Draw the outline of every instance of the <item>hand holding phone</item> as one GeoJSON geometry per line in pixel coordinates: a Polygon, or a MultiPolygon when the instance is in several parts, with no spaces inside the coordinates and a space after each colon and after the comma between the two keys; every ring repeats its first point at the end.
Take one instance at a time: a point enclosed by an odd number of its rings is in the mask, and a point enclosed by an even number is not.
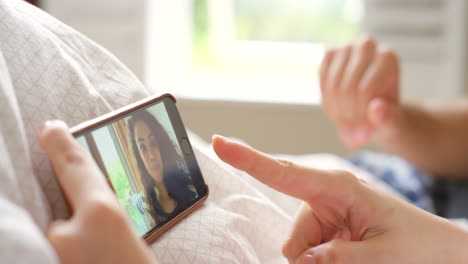
{"type": "Polygon", "coordinates": [[[82,145],[89,151],[111,186],[131,219],[136,231],[149,242],[153,240],[200,205],[206,199],[208,192],[179,114],[175,105],[175,98],[167,94],[160,97],[147,99],[93,120],[84,123],[72,128],[72,133],[78,141],[82,145]]]}
{"type": "Polygon", "coordinates": [[[110,263],[141,263],[148,264],[157,262],[143,241],[139,239],[123,209],[118,202],[92,158],[74,139],[70,133],[66,124],[60,121],[47,121],[41,128],[39,135],[39,142],[46,152],[54,170],[57,178],[66,196],[73,211],[73,217],[67,220],[59,220],[52,223],[47,232],[47,237],[56,251],[61,263],[110,263]]]}

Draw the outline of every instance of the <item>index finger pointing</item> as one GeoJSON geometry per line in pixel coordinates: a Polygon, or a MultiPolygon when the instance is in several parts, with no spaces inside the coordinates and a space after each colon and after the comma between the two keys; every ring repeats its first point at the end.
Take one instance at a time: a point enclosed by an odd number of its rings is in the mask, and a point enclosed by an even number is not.
{"type": "Polygon", "coordinates": [[[302,167],[291,162],[276,159],[247,146],[234,142],[219,136],[215,136],[212,143],[216,154],[224,161],[234,167],[248,173],[263,183],[276,190],[299,199],[307,201],[318,197],[325,191],[332,193],[335,191],[339,191],[338,187],[341,180],[338,174],[328,171],[302,167]]]}
{"type": "Polygon", "coordinates": [[[100,170],[92,159],[73,137],[70,133],[66,124],[61,121],[47,121],[40,130],[39,135],[39,141],[42,147],[46,152],[54,170],[57,179],[65,194],[74,210],[78,210],[80,206],[87,201],[94,199],[98,196],[101,198],[112,197],[112,192],[100,170]]]}

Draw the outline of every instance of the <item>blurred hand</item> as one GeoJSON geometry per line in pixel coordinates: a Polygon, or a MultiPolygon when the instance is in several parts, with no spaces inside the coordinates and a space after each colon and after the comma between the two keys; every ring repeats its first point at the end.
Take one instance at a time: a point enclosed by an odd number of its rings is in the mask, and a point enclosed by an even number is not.
{"type": "Polygon", "coordinates": [[[468,263],[466,248],[468,244],[468,233],[444,219],[432,215],[389,195],[379,192],[350,173],[343,171],[327,171],[304,167],[282,160],[275,159],[244,145],[217,136],[213,138],[213,147],[218,156],[227,163],[238,169],[245,171],[260,181],[274,189],[304,201],[296,219],[291,233],[283,248],[283,253],[290,263],[318,263],[322,264],[333,263],[363,264],[410,263],[468,263]]]}
{"type": "Polygon", "coordinates": [[[371,140],[373,136],[395,126],[398,121],[399,73],[399,62],[394,52],[388,48],[380,47],[371,39],[367,38],[355,45],[349,45],[342,48],[327,50],[321,65],[320,74],[320,82],[323,107],[325,112],[338,128],[340,137],[347,147],[354,149],[361,146],[371,140]]]}
{"type": "Polygon", "coordinates": [[[67,220],[59,220],[52,223],[48,230],[47,235],[50,242],[55,249],[62,263],[68,264],[70,263],[85,264],[97,263],[101,264],[130,263],[157,263],[145,243],[134,231],[132,225],[93,159],[76,141],[68,131],[66,124],[60,121],[47,121],[41,128],[39,134],[39,142],[47,153],[58,180],[71,206],[73,213],[71,218],[67,220]]]}

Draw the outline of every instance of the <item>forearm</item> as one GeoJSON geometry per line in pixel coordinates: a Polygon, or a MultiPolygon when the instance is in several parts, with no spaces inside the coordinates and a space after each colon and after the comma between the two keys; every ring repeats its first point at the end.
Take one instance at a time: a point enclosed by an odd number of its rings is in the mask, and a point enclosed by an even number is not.
{"type": "Polygon", "coordinates": [[[419,168],[440,176],[454,178],[468,178],[468,101],[461,102],[443,105],[431,105],[427,106],[407,104],[402,105],[397,124],[391,129],[380,134],[375,140],[387,150],[405,158],[419,168]]]}

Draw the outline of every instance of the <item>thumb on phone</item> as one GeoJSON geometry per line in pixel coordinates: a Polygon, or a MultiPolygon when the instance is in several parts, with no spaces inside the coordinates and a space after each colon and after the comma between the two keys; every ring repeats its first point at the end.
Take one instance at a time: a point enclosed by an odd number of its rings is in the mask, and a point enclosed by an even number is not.
{"type": "Polygon", "coordinates": [[[97,200],[113,200],[110,204],[117,203],[116,199],[102,174],[92,158],[79,144],[70,133],[68,127],[63,121],[48,121],[43,124],[39,132],[39,143],[47,154],[59,183],[69,201],[74,212],[97,200]]]}

